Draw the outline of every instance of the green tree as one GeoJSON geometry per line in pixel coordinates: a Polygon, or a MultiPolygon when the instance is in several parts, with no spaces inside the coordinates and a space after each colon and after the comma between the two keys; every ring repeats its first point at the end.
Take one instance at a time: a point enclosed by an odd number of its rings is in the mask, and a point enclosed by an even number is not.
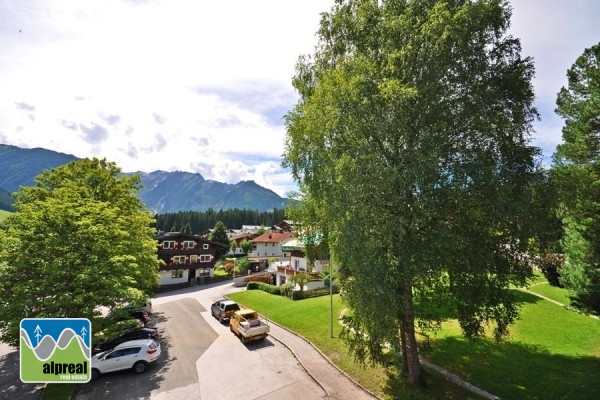
{"type": "Polygon", "coordinates": [[[539,150],[529,145],[533,119],[537,117],[531,81],[534,73],[532,60],[521,58],[519,40],[507,34],[512,11],[505,1],[361,0],[337,0],[331,11],[322,15],[315,54],[299,58],[293,83],[301,99],[286,116],[285,167],[289,167],[301,190],[298,200],[309,202],[315,218],[312,222],[329,227],[327,242],[340,277],[340,284],[352,313],[345,336],[358,359],[382,362],[385,342],[401,350],[402,368],[412,386],[420,385],[421,377],[415,334],[415,323],[425,329],[436,329],[449,305],[455,309],[464,334],[470,338],[483,334],[486,325],[493,322],[495,339],[503,338],[519,311],[510,284],[523,285],[531,273],[527,258],[521,256],[527,245],[531,179],[534,174],[539,150]]]}
{"type": "Polygon", "coordinates": [[[231,245],[229,238],[227,234],[227,229],[223,222],[217,221],[210,235],[209,240],[219,243],[223,245],[223,247],[217,247],[216,254],[216,259],[218,260],[222,258],[229,250],[231,245]]]}
{"type": "Polygon", "coordinates": [[[137,193],[140,188],[139,176],[124,177],[114,163],[96,159],[85,159],[51,170],[46,170],[36,178],[34,186],[21,188],[15,195],[15,212],[5,220],[0,231],[0,340],[17,346],[19,335],[19,326],[21,318],[77,317],[93,319],[99,316],[98,306],[114,307],[125,301],[142,301],[158,283],[158,260],[156,254],[155,230],[152,226],[154,219],[138,198],[137,193]]]}
{"type": "Polygon", "coordinates": [[[253,248],[253,243],[250,241],[246,239],[243,239],[240,244],[240,248],[241,248],[243,252],[247,254],[251,252],[253,248]]]}
{"type": "Polygon", "coordinates": [[[556,112],[566,121],[563,130],[563,142],[558,146],[555,154],[553,171],[560,186],[560,199],[559,216],[563,219],[564,229],[563,249],[566,256],[565,264],[559,270],[561,276],[560,282],[574,294],[572,299],[577,306],[600,313],[600,43],[585,50],[567,72],[568,84],[558,92],[556,112]]]}
{"type": "Polygon", "coordinates": [[[304,273],[298,273],[294,275],[292,275],[289,279],[289,280],[292,284],[297,285],[300,287],[300,291],[303,292],[306,285],[312,278],[310,274],[304,273]]]}

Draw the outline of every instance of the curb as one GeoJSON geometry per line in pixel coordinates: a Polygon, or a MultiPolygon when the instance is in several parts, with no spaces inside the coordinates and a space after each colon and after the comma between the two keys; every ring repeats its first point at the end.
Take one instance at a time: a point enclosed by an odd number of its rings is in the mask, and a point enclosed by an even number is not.
{"type": "MultiPolygon", "coordinates": [[[[272,321],[267,319],[269,323],[275,325],[293,335],[301,339],[307,343],[323,357],[325,361],[326,361],[340,373],[346,377],[349,380],[356,386],[376,399],[382,400],[382,399],[356,381],[349,375],[332,362],[326,355],[311,342],[303,336],[296,333],[272,321]]],[[[328,396],[332,396],[325,388],[321,382],[319,382],[303,363],[298,356],[289,346],[289,345],[282,340],[270,334],[270,336],[278,341],[291,351],[294,356],[300,363],[304,369],[311,377],[324,391],[328,396]]]]}

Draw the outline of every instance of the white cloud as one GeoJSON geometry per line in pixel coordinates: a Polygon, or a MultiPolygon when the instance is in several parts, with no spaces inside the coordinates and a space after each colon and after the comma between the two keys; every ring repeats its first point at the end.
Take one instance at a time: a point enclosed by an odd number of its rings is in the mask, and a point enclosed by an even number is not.
{"type": "MultiPolygon", "coordinates": [[[[75,1],[0,0],[0,44],[0,137],[4,143],[25,147],[42,147],[83,157],[105,157],[115,162],[125,171],[179,170],[202,173],[206,178],[232,183],[250,178],[282,195],[295,188],[289,173],[279,166],[285,132],[281,118],[297,99],[290,82],[298,56],[313,51],[321,12],[329,10],[334,0],[276,0],[212,2],[177,0],[151,0],[143,1],[101,0],[75,1]]],[[[536,143],[551,152],[560,139],[560,119],[552,115],[555,94],[565,82],[565,72],[579,54],[600,37],[596,22],[600,14],[596,0],[514,0],[513,32],[522,40],[523,54],[535,57],[537,73],[535,83],[543,121],[537,125],[536,143]]]]}

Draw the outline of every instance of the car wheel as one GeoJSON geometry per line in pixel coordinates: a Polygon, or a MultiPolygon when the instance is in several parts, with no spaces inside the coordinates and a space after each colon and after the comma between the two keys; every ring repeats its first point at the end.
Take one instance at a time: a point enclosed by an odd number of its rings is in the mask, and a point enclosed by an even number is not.
{"type": "Polygon", "coordinates": [[[135,372],[135,373],[140,374],[146,371],[147,367],[147,363],[142,361],[139,361],[134,364],[133,368],[135,372]]]}
{"type": "Polygon", "coordinates": [[[97,379],[100,375],[100,371],[98,369],[94,368],[91,371],[91,378],[89,378],[93,381],[97,379]]]}

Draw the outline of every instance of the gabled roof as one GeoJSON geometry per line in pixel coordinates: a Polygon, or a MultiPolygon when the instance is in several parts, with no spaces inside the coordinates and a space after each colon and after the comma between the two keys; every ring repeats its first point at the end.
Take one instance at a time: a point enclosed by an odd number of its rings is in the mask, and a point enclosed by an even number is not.
{"type": "Polygon", "coordinates": [[[256,243],[279,243],[284,240],[292,236],[292,232],[267,232],[250,241],[256,243]]]}

